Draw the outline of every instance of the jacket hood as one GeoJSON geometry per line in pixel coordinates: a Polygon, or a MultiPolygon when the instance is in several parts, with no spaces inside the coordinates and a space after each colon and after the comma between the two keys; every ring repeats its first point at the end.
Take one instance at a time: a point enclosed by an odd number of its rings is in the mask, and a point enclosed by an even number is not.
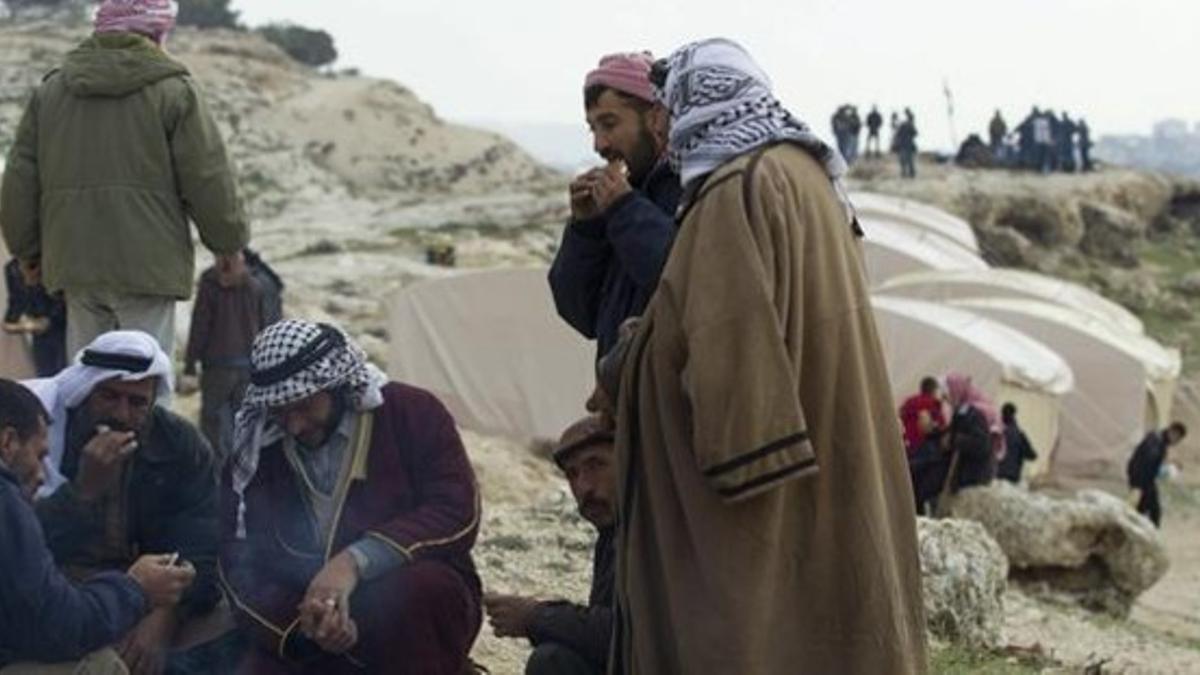
{"type": "Polygon", "coordinates": [[[80,97],[124,97],[167,78],[188,75],[187,68],[169,57],[150,39],[132,33],[112,33],[92,36],[67,55],[61,71],[69,91],[80,97]]]}

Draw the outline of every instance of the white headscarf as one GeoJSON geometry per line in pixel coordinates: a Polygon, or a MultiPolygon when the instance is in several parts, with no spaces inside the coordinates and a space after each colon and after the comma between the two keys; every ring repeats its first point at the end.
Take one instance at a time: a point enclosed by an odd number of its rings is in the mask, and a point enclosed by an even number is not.
{"type": "Polygon", "coordinates": [[[53,377],[30,380],[23,382],[40,400],[50,414],[52,422],[49,431],[49,452],[45,460],[46,481],[37,496],[43,497],[53,493],[67,481],[60,471],[65,451],[65,442],[68,411],[82,405],[100,383],[112,380],[141,381],[151,377],[157,378],[157,397],[159,401],[168,401],[173,388],[173,375],[170,359],[152,336],[140,331],[114,331],[101,335],[76,355],[73,364],[53,377]]]}
{"type": "MultiPolygon", "coordinates": [[[[356,411],[372,410],[383,404],[382,388],[387,382],[387,376],[368,360],[364,351],[336,327],[299,320],[285,320],[271,325],[256,337],[251,354],[251,380],[235,423],[232,477],[233,488],[240,502],[245,490],[257,471],[261,450],[282,438],[284,432],[270,418],[270,410],[307,398],[320,392],[346,387],[351,391],[351,404],[356,411]]],[[[244,536],[243,501],[238,512],[238,536],[244,536]]]]}
{"type": "Polygon", "coordinates": [[[707,175],[726,162],[770,143],[788,140],[802,146],[822,164],[850,221],[856,222],[843,182],[848,165],[838,152],[814,134],[808,126],[791,115],[773,95],[771,80],[742,46],[728,39],[714,38],[687,45],[675,51],[666,61],[668,76],[658,94],[672,115],[668,152],[685,188],[692,182],[707,175]]]}

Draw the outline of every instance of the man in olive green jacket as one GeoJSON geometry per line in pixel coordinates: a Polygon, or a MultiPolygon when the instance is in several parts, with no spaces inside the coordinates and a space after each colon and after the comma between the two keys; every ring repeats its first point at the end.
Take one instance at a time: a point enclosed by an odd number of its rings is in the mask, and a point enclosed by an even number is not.
{"type": "Polygon", "coordinates": [[[35,91],[20,124],[0,190],[0,228],[11,253],[20,259],[27,278],[39,278],[50,292],[64,291],[68,306],[68,351],[71,356],[98,335],[114,329],[137,329],[154,335],[168,355],[174,350],[174,303],[191,295],[194,273],[194,253],[188,219],[194,220],[202,243],[217,256],[233,256],[245,246],[249,235],[230,164],[218,129],[189,71],[160,48],[174,21],[174,4],[163,0],[107,1],[97,13],[95,34],[67,55],[62,67],[51,72],[35,91]]]}

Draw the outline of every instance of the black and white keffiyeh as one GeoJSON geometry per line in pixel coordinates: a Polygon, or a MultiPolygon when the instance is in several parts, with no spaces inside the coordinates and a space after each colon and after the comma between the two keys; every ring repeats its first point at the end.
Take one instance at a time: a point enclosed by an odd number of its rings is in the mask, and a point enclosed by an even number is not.
{"type": "Polygon", "coordinates": [[[855,217],[842,181],[848,169],[840,153],[816,136],[806,124],[793,117],[773,95],[771,80],[742,46],[728,39],[714,38],[689,44],[675,51],[664,63],[668,69],[666,80],[658,87],[658,95],[671,114],[669,149],[671,161],[679,173],[683,186],[707,175],[726,162],[770,143],[790,140],[805,148],[822,164],[852,223],[855,217]]]}
{"type": "Polygon", "coordinates": [[[278,441],[285,432],[271,419],[271,410],[302,400],[320,392],[343,388],[349,389],[353,408],[359,412],[378,408],[383,402],[381,390],[387,379],[383,372],[368,361],[365,352],[337,327],[298,320],[285,320],[272,325],[255,338],[251,356],[251,381],[235,421],[233,463],[233,488],[240,498],[256,473],[262,448],[278,441]]]}

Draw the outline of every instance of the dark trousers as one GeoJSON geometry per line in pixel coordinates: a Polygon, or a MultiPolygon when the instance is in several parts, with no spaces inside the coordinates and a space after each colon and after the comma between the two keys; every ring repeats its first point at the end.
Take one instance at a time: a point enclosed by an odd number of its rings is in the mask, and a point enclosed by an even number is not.
{"type": "Polygon", "coordinates": [[[1141,489],[1141,496],[1137,507],[1137,511],[1151,520],[1156,527],[1160,527],[1162,514],[1157,485],[1156,483],[1151,483],[1141,489]]]}
{"type": "Polygon", "coordinates": [[[305,664],[288,664],[259,648],[252,648],[238,670],[241,675],[285,675],[289,673],[308,675],[359,675],[363,673],[387,673],[391,675],[465,675],[469,666],[468,655],[483,619],[476,595],[458,573],[448,566],[437,562],[417,561],[360,586],[351,599],[351,612],[359,631],[359,642],[349,653],[363,668],[343,657],[326,656],[305,664]]]}
{"type": "Polygon", "coordinates": [[[32,354],[37,375],[42,378],[54,376],[66,367],[67,361],[65,328],[52,329],[42,335],[34,336],[32,340],[32,354]]]}
{"type": "Polygon", "coordinates": [[[526,664],[525,675],[603,675],[604,669],[590,662],[571,649],[558,643],[543,643],[534,650],[526,664]]]}
{"type": "Polygon", "coordinates": [[[898,150],[901,172],[901,176],[905,178],[916,178],[915,159],[915,152],[911,150],[898,150]]]}
{"type": "Polygon", "coordinates": [[[201,431],[217,455],[222,461],[231,455],[234,416],[242,401],[246,389],[249,383],[249,369],[234,367],[214,367],[204,366],[200,377],[201,397],[201,431]]]}

